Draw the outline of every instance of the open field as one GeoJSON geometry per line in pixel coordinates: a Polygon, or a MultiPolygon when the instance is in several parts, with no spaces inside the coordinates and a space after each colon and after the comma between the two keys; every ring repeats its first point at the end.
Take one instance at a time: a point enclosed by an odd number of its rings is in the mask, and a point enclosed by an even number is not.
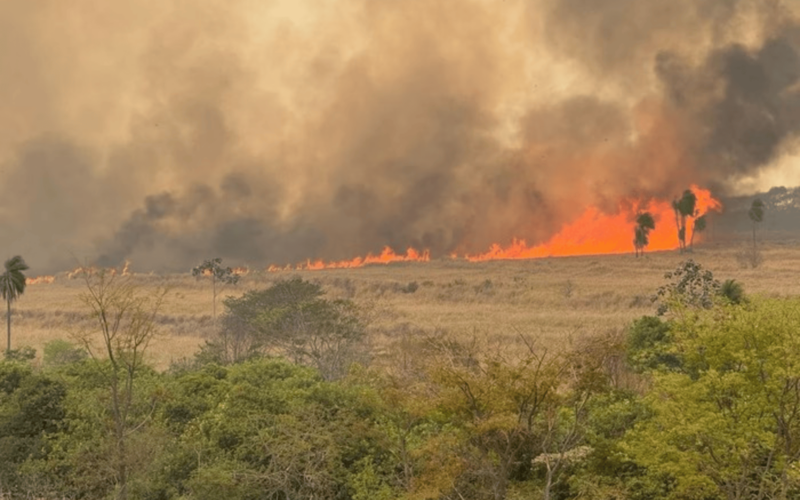
{"type": "MultiPolygon", "coordinates": [[[[632,255],[590,256],[519,261],[500,261],[474,264],[461,261],[440,261],[412,264],[376,265],[358,269],[268,273],[255,271],[243,277],[239,285],[225,289],[220,295],[237,295],[246,290],[268,287],[275,280],[297,276],[320,282],[331,297],[350,298],[368,308],[373,319],[373,344],[378,354],[389,354],[394,344],[409,336],[446,332],[459,336],[475,336],[511,342],[521,333],[534,335],[558,349],[583,336],[624,329],[632,319],[655,311],[649,297],[665,282],[663,275],[690,256],[712,271],[719,280],[732,278],[744,284],[747,293],[777,296],[800,295],[800,245],[797,241],[769,242],[763,246],[764,263],[756,269],[743,269],[735,258],[742,246],[707,245],[686,256],[676,252],[652,253],[636,260],[632,255]]],[[[213,331],[210,284],[187,275],[134,275],[135,281],[145,288],[166,284],[171,288],[159,321],[163,334],[150,351],[152,365],[164,370],[172,361],[192,356],[213,331]]],[[[54,339],[69,338],[71,332],[92,326],[81,319],[86,311],[79,298],[85,287],[81,280],[59,275],[54,283],[31,285],[14,307],[12,338],[13,347],[32,346],[40,353],[44,344],[54,339]]]]}

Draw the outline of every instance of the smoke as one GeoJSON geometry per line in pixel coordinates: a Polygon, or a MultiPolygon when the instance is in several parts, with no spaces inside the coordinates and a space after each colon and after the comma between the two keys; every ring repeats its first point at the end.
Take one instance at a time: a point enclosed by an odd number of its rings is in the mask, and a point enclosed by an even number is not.
{"type": "Polygon", "coordinates": [[[433,256],[486,250],[489,245],[525,237],[531,244],[547,239],[591,205],[613,212],[623,198],[673,197],[691,183],[711,186],[719,196],[734,191],[737,181],[760,174],[793,151],[800,122],[800,24],[788,1],[738,0],[615,0],[598,3],[587,0],[466,0],[326,1],[186,0],[111,2],[76,0],[67,6],[57,2],[0,2],[0,155],[0,251],[24,255],[37,273],[61,269],[88,258],[109,266],[130,259],[138,270],[184,270],[211,256],[254,265],[293,263],[309,259],[344,259],[389,247],[430,249],[433,256]]]}

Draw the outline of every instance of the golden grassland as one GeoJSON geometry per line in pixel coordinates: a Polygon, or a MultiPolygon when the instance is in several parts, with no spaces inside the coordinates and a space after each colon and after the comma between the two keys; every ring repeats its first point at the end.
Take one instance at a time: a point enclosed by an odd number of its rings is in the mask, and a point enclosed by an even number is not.
{"type": "MultiPolygon", "coordinates": [[[[650,253],[638,259],[631,255],[589,256],[478,263],[451,260],[370,266],[364,268],[317,271],[253,272],[243,277],[239,285],[224,289],[219,296],[238,295],[247,290],[265,288],[277,280],[297,276],[320,283],[330,297],[351,299],[368,309],[372,327],[371,340],[377,354],[390,355],[393,347],[410,336],[448,333],[460,337],[474,336],[501,342],[516,342],[520,334],[532,335],[558,350],[585,336],[623,330],[634,318],[655,312],[650,298],[665,281],[664,273],[674,269],[684,260],[691,257],[713,272],[717,279],[735,279],[743,284],[747,293],[774,297],[800,294],[800,242],[785,240],[762,244],[763,262],[756,270],[742,267],[737,258],[744,245],[707,244],[688,254],[673,252],[650,253]]],[[[188,274],[159,276],[141,274],[132,278],[144,291],[165,284],[170,290],[158,321],[162,333],[149,350],[149,362],[158,369],[165,369],[174,361],[192,356],[216,328],[211,316],[211,283],[197,280],[188,274]]],[[[53,284],[30,285],[14,307],[12,318],[12,347],[31,346],[41,355],[44,344],[55,339],[67,339],[79,329],[92,328],[80,298],[86,287],[82,280],[59,275],[53,284]]]]}

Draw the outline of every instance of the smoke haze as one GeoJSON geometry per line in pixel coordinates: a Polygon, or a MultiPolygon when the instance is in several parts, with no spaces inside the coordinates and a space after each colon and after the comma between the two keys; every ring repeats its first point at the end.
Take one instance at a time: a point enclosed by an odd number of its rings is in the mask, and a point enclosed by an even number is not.
{"type": "Polygon", "coordinates": [[[622,198],[673,198],[691,183],[711,187],[717,195],[738,194],[742,186],[779,165],[791,165],[800,129],[800,23],[790,1],[771,0],[557,0],[307,0],[303,1],[187,0],[108,2],[97,0],[0,0],[0,248],[2,255],[22,254],[37,273],[61,270],[86,259],[113,266],[129,258],[137,270],[185,270],[207,258],[221,256],[229,263],[257,265],[293,263],[310,259],[338,260],[380,251],[383,247],[430,249],[432,256],[485,251],[492,243],[506,244],[516,237],[536,243],[547,239],[591,205],[613,212],[622,198]]]}

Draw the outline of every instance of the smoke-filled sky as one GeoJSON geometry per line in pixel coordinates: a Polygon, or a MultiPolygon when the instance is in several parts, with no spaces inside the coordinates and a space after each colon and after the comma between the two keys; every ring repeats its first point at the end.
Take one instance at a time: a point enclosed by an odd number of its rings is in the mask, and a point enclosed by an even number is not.
{"type": "Polygon", "coordinates": [[[622,199],[672,198],[692,182],[712,188],[718,196],[800,183],[797,149],[800,126],[800,21],[792,0],[196,0],[103,0],[0,0],[0,255],[22,254],[37,273],[60,270],[87,259],[111,266],[130,258],[137,270],[185,270],[216,255],[233,264],[295,263],[309,258],[344,259],[383,249],[428,248],[433,255],[485,251],[491,243],[507,244],[516,236],[534,243],[545,240],[592,205],[612,212],[622,199]]]}

